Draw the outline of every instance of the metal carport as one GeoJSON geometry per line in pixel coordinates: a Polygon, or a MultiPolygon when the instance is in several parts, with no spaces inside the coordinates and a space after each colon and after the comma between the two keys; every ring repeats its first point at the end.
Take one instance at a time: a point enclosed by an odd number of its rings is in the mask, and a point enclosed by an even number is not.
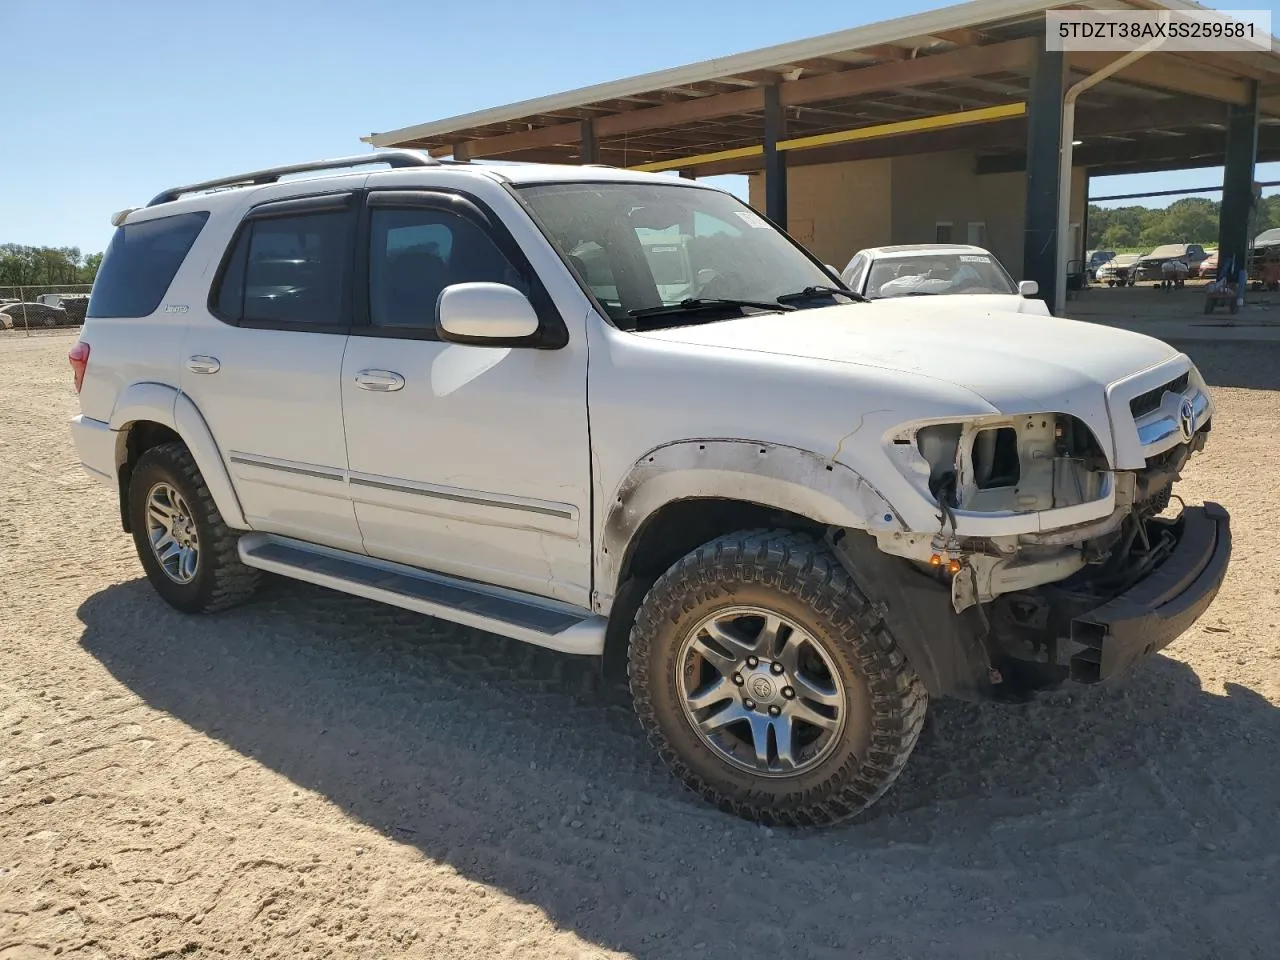
{"type": "MultiPolygon", "coordinates": [[[[1046,51],[1045,11],[1056,8],[1141,9],[1203,9],[1181,0],[1138,0],[1077,4],[1012,0],[978,1],[363,137],[372,146],[422,148],[437,156],[609,165],[678,172],[684,176],[764,172],[766,214],[778,224],[788,225],[787,168],[958,150],[973,151],[976,174],[1026,171],[1022,276],[1036,280],[1050,301],[1069,253],[1057,229],[1062,153],[1063,99],[1073,84],[1118,59],[1116,53],[1046,51]]],[[[1233,253],[1243,263],[1256,161],[1280,160],[1280,56],[1272,52],[1152,52],[1080,95],[1073,130],[1082,142],[1068,159],[1088,176],[1226,164],[1220,244],[1224,264],[1233,253]]]]}

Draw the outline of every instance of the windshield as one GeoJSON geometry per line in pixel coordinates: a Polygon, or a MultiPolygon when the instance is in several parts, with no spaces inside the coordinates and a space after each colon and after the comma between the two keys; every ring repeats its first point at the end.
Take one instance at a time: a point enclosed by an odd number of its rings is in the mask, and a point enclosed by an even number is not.
{"type": "Polygon", "coordinates": [[[1016,287],[1002,267],[991,254],[966,253],[944,254],[939,253],[904,257],[886,257],[875,261],[871,266],[865,290],[866,296],[873,299],[909,295],[934,294],[1016,294],[1016,287]]]}
{"type": "MultiPolygon", "coordinates": [[[[635,329],[637,312],[701,300],[702,312],[663,314],[662,324],[697,322],[741,315],[744,310],[770,309],[778,297],[815,287],[832,287],[836,281],[791,241],[738,199],[721,192],[688,186],[628,182],[527,184],[516,190],[566,260],[620,328],[635,329]]],[[[843,302],[821,294],[788,303],[800,308],[843,302]]]]}

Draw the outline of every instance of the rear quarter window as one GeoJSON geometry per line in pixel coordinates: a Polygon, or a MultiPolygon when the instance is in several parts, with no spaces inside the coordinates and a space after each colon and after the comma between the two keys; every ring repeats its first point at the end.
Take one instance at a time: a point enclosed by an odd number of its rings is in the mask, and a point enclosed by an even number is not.
{"type": "Polygon", "coordinates": [[[157,309],[180,267],[209,216],[208,211],[198,211],[123,225],[117,229],[105,254],[93,286],[87,313],[91,317],[134,318],[149,316],[157,309]]]}

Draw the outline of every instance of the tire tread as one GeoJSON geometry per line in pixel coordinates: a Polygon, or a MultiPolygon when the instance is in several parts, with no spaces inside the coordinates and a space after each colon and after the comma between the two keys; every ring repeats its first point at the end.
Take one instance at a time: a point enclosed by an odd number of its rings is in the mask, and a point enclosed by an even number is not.
{"type": "Polygon", "coordinates": [[[810,534],[788,530],[750,530],[726,535],[694,549],[659,578],[642,604],[629,638],[628,672],[634,704],[647,737],[669,767],[688,788],[725,811],[760,822],[794,826],[827,824],[853,816],[880,798],[902,771],[924,724],[928,694],[877,611],[830,550],[810,534]],[[838,635],[847,643],[869,687],[872,713],[871,742],[864,758],[851,757],[822,784],[784,802],[761,803],[748,797],[730,797],[711,785],[685,762],[658,724],[650,686],[661,679],[649,677],[649,649],[659,635],[662,621],[674,622],[701,601],[723,593],[726,582],[758,582],[792,595],[838,626],[838,635]]]}
{"type": "Polygon", "coordinates": [[[154,463],[174,472],[185,488],[182,493],[191,493],[196,503],[196,509],[202,511],[213,534],[210,542],[201,541],[200,547],[205,559],[212,561],[212,585],[207,594],[199,603],[197,613],[215,613],[240,605],[252,597],[261,582],[261,571],[243,564],[239,558],[238,545],[240,534],[226,525],[190,451],[182,441],[170,441],[150,448],[143,453],[134,468],[135,474],[146,465],[154,463]]]}

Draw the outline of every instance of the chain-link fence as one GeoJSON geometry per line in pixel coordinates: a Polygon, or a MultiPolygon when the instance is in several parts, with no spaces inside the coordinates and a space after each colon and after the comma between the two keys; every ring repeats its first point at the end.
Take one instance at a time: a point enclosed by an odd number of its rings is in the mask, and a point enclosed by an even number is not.
{"type": "Polygon", "coordinates": [[[0,286],[0,336],[25,335],[78,330],[85,320],[91,284],[63,284],[58,285],[0,286]]]}

